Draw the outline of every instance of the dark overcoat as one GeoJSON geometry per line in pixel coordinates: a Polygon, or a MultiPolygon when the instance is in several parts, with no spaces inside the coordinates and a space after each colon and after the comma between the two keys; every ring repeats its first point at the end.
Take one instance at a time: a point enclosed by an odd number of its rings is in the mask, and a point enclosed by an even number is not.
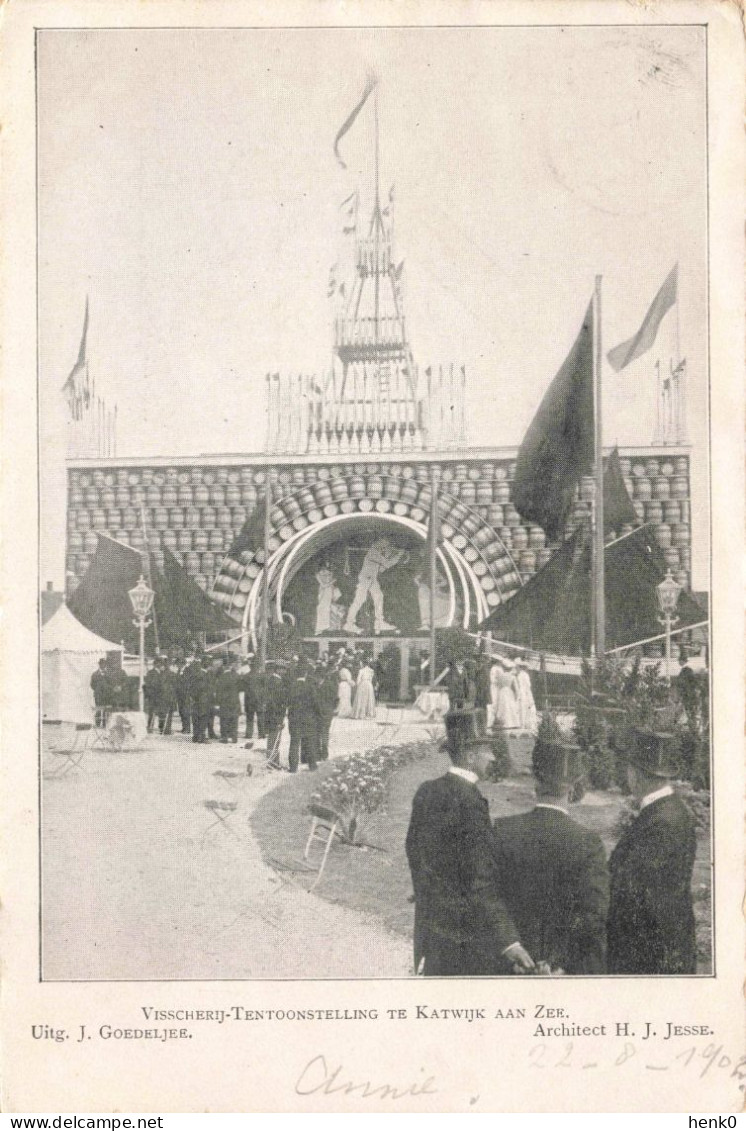
{"type": "Polygon", "coordinates": [[[530,812],[499,819],[494,823],[495,851],[502,894],[524,946],[536,962],[544,961],[568,974],[600,974],[606,971],[606,919],[609,901],[609,875],[604,848],[599,836],[587,830],[558,809],[539,806],[530,812]]]}
{"type": "Polygon", "coordinates": [[[267,675],[265,685],[265,724],[270,730],[281,726],[284,720],[287,706],[287,694],[285,682],[281,675],[276,672],[272,672],[267,675]]]}
{"type": "Polygon", "coordinates": [[[220,672],[215,678],[215,687],[216,701],[221,713],[238,715],[240,711],[240,692],[241,680],[236,672],[229,669],[220,672]]]}
{"type": "Polygon", "coordinates": [[[611,974],[696,974],[696,946],[691,884],[696,845],[695,823],[691,812],[679,797],[671,795],[648,804],[625,831],[610,857],[611,897],[607,929],[608,941],[608,969],[611,974]]]}
{"type": "Polygon", "coordinates": [[[476,976],[508,972],[501,953],[519,937],[500,895],[488,805],[476,785],[450,772],[440,778],[423,783],[416,792],[406,842],[406,849],[415,894],[415,967],[424,956],[426,975],[445,976],[449,975],[476,976]]]}

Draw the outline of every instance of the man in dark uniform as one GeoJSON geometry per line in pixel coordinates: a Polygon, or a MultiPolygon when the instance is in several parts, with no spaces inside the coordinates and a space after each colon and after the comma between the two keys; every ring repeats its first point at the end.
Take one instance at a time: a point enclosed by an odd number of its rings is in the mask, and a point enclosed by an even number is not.
{"type": "Polygon", "coordinates": [[[239,679],[237,668],[237,662],[234,658],[229,660],[226,666],[216,677],[216,692],[220,723],[220,743],[238,743],[238,721],[240,710],[239,679]]]}
{"type": "Polygon", "coordinates": [[[213,653],[207,655],[207,693],[209,700],[209,704],[206,717],[206,735],[209,740],[214,740],[218,737],[214,730],[215,719],[218,713],[217,690],[217,680],[223,668],[223,660],[213,653]]]}
{"type": "Polygon", "coordinates": [[[194,660],[193,656],[188,656],[180,663],[176,683],[176,690],[177,706],[181,722],[181,734],[191,734],[191,716],[192,710],[190,684],[190,670],[194,660]]]}
{"type": "Polygon", "coordinates": [[[496,858],[503,898],[523,942],[538,965],[567,974],[602,974],[606,968],[606,921],[609,899],[609,876],[604,848],[599,836],[572,820],[568,812],[569,791],[583,778],[585,769],[581,749],[573,744],[536,742],[533,753],[533,768],[536,784],[536,805],[532,811],[499,819],[494,824],[496,858]]]}
{"type": "Polygon", "coordinates": [[[246,737],[249,741],[253,738],[254,724],[254,718],[256,717],[258,739],[264,738],[266,733],[264,714],[265,675],[261,670],[260,666],[252,660],[250,664],[250,668],[243,681],[244,707],[246,722],[246,737]]]}
{"type": "Polygon", "coordinates": [[[110,682],[107,669],[107,660],[103,658],[98,661],[98,667],[91,676],[90,685],[94,695],[95,717],[95,723],[98,728],[106,725],[108,711],[111,707],[110,698],[110,682]]]}
{"type": "Polygon", "coordinates": [[[468,705],[473,707],[475,692],[474,684],[470,677],[464,662],[460,661],[453,661],[449,664],[449,668],[446,678],[446,687],[448,692],[450,708],[454,710],[462,708],[468,705]]]}
{"type": "Polygon", "coordinates": [[[308,765],[309,770],[315,771],[318,758],[318,748],[320,719],[317,683],[312,670],[307,660],[301,658],[289,687],[288,706],[288,719],[290,735],[289,768],[291,773],[297,772],[300,752],[301,760],[308,765]]]}
{"type": "Polygon", "coordinates": [[[159,669],[160,678],[156,703],[156,712],[158,719],[160,734],[168,736],[172,733],[172,724],[173,714],[176,707],[176,686],[177,672],[175,666],[170,664],[164,657],[160,662],[159,669]]]}
{"type": "Polygon", "coordinates": [[[613,974],[696,974],[696,946],[691,884],[696,847],[695,823],[690,810],[672,790],[670,756],[675,738],[672,734],[637,729],[632,748],[627,755],[629,785],[639,804],[639,814],[626,829],[610,857],[611,897],[607,927],[609,972],[613,974]]]}
{"type": "Polygon", "coordinates": [[[213,693],[212,680],[209,674],[209,669],[211,661],[207,655],[196,661],[192,669],[190,680],[193,709],[192,725],[192,741],[196,743],[208,743],[207,731],[208,725],[208,717],[213,709],[213,693]]]}
{"type": "Polygon", "coordinates": [[[157,660],[153,660],[150,667],[144,676],[143,683],[144,708],[147,715],[147,729],[148,733],[153,732],[160,689],[161,673],[157,660]]]}
{"type": "Polygon", "coordinates": [[[280,736],[283,728],[287,706],[287,699],[284,680],[275,661],[268,661],[266,665],[265,698],[265,712],[264,719],[267,732],[267,743],[268,765],[274,769],[280,769],[279,752],[280,736]]]}
{"type": "Polygon", "coordinates": [[[501,898],[487,801],[479,791],[477,782],[484,778],[493,759],[491,745],[478,726],[478,715],[473,709],[450,711],[445,718],[447,735],[446,748],[453,764],[443,777],[423,783],[415,794],[406,847],[415,895],[415,971],[424,957],[424,976],[475,976],[533,970],[534,962],[521,945],[517,931],[501,898]]]}
{"type": "Polygon", "coordinates": [[[338,702],[339,680],[335,663],[331,658],[327,663],[321,663],[317,671],[318,687],[319,723],[318,755],[320,760],[327,760],[329,756],[329,742],[330,730],[338,702]]]}

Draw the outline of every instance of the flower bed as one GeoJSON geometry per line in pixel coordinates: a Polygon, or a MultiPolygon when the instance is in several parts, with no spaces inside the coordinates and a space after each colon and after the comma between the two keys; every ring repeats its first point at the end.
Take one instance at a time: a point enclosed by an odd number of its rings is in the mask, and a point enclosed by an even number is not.
{"type": "Polygon", "coordinates": [[[324,819],[336,819],[339,823],[339,833],[346,842],[353,845],[360,844],[367,818],[385,813],[389,785],[393,774],[404,766],[424,758],[433,753],[432,742],[419,742],[393,746],[382,746],[365,753],[356,753],[336,761],[319,788],[310,798],[309,807],[312,813],[324,819]]]}

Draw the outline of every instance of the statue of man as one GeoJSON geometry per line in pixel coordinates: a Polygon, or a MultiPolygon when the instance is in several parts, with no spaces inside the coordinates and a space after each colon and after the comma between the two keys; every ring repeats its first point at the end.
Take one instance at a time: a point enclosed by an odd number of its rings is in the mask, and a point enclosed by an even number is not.
{"type": "Polygon", "coordinates": [[[388,538],[382,537],[374,541],[365,555],[358,577],[356,591],[344,625],[344,631],[361,635],[362,630],[356,623],[356,617],[369,595],[374,604],[374,630],[376,634],[388,631],[397,631],[394,626],[385,621],[383,611],[383,594],[379,581],[379,575],[403,560],[407,560],[409,555],[405,550],[396,549],[388,538]]]}

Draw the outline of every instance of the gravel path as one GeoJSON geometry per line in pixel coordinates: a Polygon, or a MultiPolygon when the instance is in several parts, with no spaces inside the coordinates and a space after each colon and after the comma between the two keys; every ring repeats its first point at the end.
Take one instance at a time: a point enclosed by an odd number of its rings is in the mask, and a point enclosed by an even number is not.
{"type": "MultiPolygon", "coordinates": [[[[262,770],[260,754],[216,743],[200,747],[176,736],[149,736],[143,750],[118,754],[90,750],[79,768],[62,777],[43,776],[43,977],[47,980],[222,980],[255,978],[394,977],[411,974],[411,943],[385,930],[376,920],[349,909],[323,902],[303,888],[303,872],[279,874],[262,861],[248,818],[258,798],[285,778],[262,770]],[[236,803],[224,826],[204,803],[212,801],[236,803]],[[249,759],[256,768],[251,777],[244,774],[249,759]]],[[[425,732],[411,712],[392,728],[382,710],[378,722],[334,720],[331,757],[381,744],[421,740],[425,732]]]]}

